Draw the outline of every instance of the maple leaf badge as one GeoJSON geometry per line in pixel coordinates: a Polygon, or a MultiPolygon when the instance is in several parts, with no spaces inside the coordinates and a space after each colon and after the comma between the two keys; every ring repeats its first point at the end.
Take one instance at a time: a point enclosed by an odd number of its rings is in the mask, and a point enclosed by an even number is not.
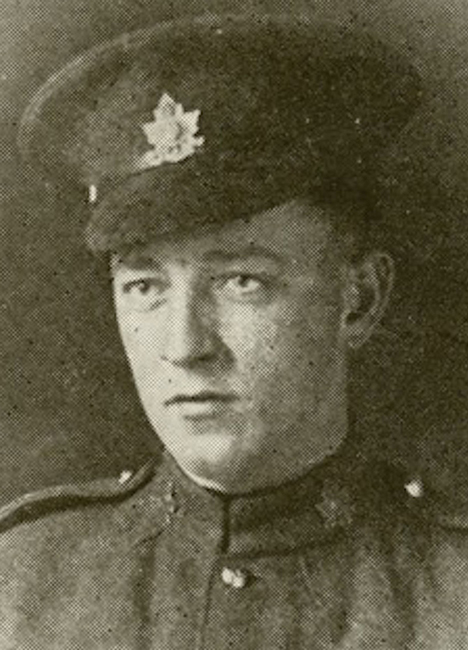
{"type": "Polygon", "coordinates": [[[200,110],[184,111],[182,104],[178,103],[168,94],[164,93],[153,113],[154,121],[145,123],[142,127],[148,142],[153,147],[142,158],[140,162],[142,168],[156,167],[166,163],[175,163],[183,160],[193,155],[197,149],[203,145],[205,140],[203,136],[198,136],[200,110]]]}

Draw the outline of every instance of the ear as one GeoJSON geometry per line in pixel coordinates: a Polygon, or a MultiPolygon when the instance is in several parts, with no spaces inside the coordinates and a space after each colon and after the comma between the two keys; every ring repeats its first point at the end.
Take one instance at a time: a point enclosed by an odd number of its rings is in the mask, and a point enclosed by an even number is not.
{"type": "Polygon", "coordinates": [[[343,292],[343,307],[341,327],[344,338],[350,348],[356,349],[362,346],[370,337],[382,318],[388,304],[394,281],[394,264],[392,259],[388,254],[376,251],[370,254],[360,262],[347,269],[343,292]]]}

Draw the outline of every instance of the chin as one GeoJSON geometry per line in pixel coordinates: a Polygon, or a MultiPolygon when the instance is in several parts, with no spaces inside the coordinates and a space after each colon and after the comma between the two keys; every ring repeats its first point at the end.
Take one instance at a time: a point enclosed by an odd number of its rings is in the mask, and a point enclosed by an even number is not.
{"type": "Polygon", "coordinates": [[[218,480],[236,473],[243,464],[239,448],[239,441],[229,435],[217,433],[212,435],[208,434],[201,436],[191,435],[185,436],[177,441],[171,439],[164,444],[182,470],[209,480],[218,480]]]}
{"type": "Polygon", "coordinates": [[[178,417],[159,419],[149,419],[165,447],[184,472],[212,479],[242,475],[255,456],[259,446],[258,436],[253,434],[254,427],[250,421],[241,414],[235,413],[225,417],[194,420],[178,417]]]}

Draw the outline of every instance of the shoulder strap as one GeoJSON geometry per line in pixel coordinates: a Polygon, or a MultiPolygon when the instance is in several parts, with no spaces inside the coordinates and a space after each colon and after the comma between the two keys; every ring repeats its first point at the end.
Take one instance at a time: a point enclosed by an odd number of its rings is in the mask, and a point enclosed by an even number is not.
{"type": "Polygon", "coordinates": [[[124,500],[146,485],[155,474],[155,462],[151,460],[135,473],[123,472],[119,478],[105,478],[82,483],[51,486],[38,491],[22,495],[0,509],[0,532],[5,530],[25,521],[39,518],[49,513],[76,508],[97,503],[119,502],[124,500]]]}

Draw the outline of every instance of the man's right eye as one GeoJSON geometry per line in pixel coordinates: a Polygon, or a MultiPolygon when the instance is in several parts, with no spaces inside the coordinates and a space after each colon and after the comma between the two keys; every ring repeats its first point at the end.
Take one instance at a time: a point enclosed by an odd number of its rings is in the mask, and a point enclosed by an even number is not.
{"type": "Polygon", "coordinates": [[[142,295],[146,295],[151,289],[154,284],[150,280],[146,279],[137,280],[125,283],[123,287],[123,291],[125,294],[138,293],[142,295]]]}
{"type": "Polygon", "coordinates": [[[167,288],[166,284],[158,278],[141,278],[125,282],[121,285],[121,290],[124,299],[128,307],[140,311],[147,311],[158,305],[162,301],[164,293],[167,288]]]}

